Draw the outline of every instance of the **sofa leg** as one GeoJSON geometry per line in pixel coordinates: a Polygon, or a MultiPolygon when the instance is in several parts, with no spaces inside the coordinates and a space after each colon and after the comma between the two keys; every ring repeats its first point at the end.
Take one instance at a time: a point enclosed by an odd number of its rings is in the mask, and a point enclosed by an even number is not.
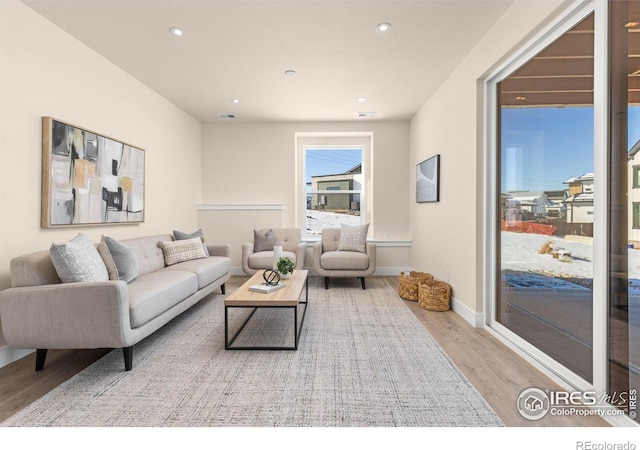
{"type": "Polygon", "coordinates": [[[225,285],[224,282],[221,286],[221,293],[224,295],[226,293],[225,289],[225,285]]]}
{"type": "Polygon", "coordinates": [[[365,277],[360,277],[362,288],[364,291],[365,289],[365,277]]]}
{"type": "Polygon", "coordinates": [[[128,346],[130,347],[124,347],[123,350],[125,365],[125,371],[129,371],[132,369],[133,351],[133,346],[128,346]]]}
{"type": "Polygon", "coordinates": [[[328,289],[329,287],[329,277],[325,277],[325,289],[328,289]]]}
{"type": "Polygon", "coordinates": [[[35,371],[39,371],[43,370],[46,357],[47,353],[47,349],[37,349],[36,352],[36,360],[35,371]]]}

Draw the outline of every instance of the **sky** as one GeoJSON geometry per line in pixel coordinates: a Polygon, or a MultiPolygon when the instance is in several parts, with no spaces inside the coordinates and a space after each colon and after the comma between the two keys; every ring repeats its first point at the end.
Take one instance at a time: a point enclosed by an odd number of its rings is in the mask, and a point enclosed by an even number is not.
{"type": "Polygon", "coordinates": [[[362,149],[335,149],[307,149],[306,154],[305,166],[306,182],[311,182],[311,176],[339,174],[345,172],[361,163],[362,157],[362,149]]]}
{"type": "MultiPolygon", "coordinates": [[[[503,153],[502,160],[502,189],[507,191],[518,190],[538,191],[543,190],[559,190],[569,187],[562,182],[573,177],[578,177],[594,170],[593,163],[594,141],[593,108],[585,107],[570,107],[566,108],[505,108],[502,114],[503,153]]],[[[640,107],[630,107],[629,112],[629,148],[640,139],[640,107]]]]}

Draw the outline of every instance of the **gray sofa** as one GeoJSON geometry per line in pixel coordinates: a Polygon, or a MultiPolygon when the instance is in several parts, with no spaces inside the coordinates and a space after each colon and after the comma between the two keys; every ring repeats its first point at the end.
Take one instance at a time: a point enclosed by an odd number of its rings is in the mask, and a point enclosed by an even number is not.
{"type": "Polygon", "coordinates": [[[48,349],[124,348],[125,370],[131,370],[134,345],[219,288],[225,294],[225,283],[230,277],[231,264],[229,244],[207,245],[209,257],[182,262],[166,267],[162,250],[155,245],[160,241],[173,241],[173,235],[158,235],[124,240],[120,242],[134,249],[139,269],[138,276],[129,283],[122,280],[91,282],[61,283],[48,251],[42,251],[13,258],[10,264],[12,288],[0,292],[0,315],[4,337],[8,344],[16,348],[36,348],[36,370],[42,370],[48,349]]]}

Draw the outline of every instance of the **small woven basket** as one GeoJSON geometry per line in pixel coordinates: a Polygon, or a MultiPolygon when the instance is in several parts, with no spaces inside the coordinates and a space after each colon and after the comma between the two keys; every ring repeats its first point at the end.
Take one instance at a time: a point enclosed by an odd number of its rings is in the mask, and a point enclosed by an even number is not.
{"type": "Polygon", "coordinates": [[[418,293],[418,306],[426,310],[435,311],[446,311],[450,309],[450,304],[451,288],[449,284],[445,282],[432,280],[428,280],[419,284],[418,293]]]}
{"type": "Polygon", "coordinates": [[[400,275],[399,282],[399,296],[404,299],[412,301],[418,301],[418,292],[419,284],[424,281],[433,280],[433,276],[431,274],[423,272],[411,271],[407,276],[403,271],[400,275]]]}

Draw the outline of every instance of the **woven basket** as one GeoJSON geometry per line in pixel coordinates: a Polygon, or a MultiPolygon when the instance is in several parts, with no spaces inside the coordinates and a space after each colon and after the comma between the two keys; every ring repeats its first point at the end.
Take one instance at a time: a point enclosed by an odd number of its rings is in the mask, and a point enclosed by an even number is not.
{"type": "Polygon", "coordinates": [[[425,310],[436,311],[446,311],[450,309],[450,302],[451,288],[449,284],[445,282],[433,280],[428,280],[419,284],[418,293],[418,305],[425,310]]]}
{"type": "Polygon", "coordinates": [[[412,301],[418,301],[418,288],[420,283],[424,281],[433,280],[433,276],[428,273],[412,271],[407,276],[403,271],[400,275],[399,282],[399,296],[404,299],[412,301]]]}

